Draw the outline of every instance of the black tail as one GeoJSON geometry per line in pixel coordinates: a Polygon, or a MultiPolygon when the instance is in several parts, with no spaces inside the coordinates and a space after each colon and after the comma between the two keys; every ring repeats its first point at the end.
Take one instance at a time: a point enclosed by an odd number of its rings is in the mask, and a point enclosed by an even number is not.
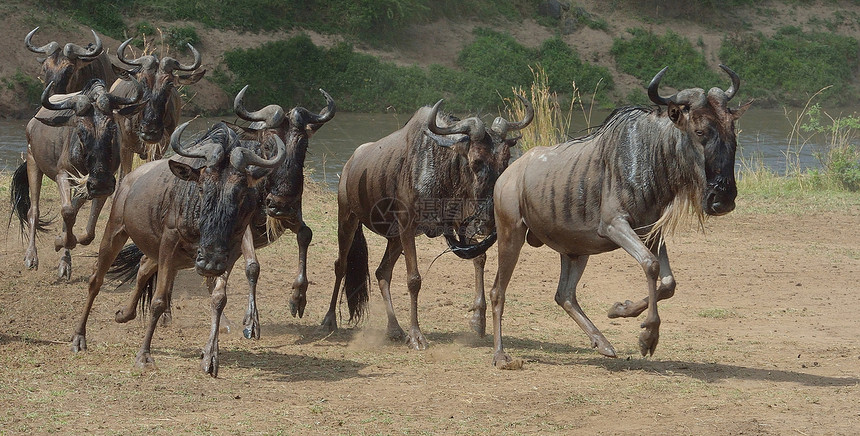
{"type": "MultiPolygon", "coordinates": [[[[133,243],[127,245],[121,250],[108,271],[107,276],[120,282],[118,287],[137,276],[140,266],[140,262],[143,257],[143,252],[133,243]]],[[[138,298],[138,309],[142,317],[146,317],[147,309],[150,305],[154,293],[157,276],[157,272],[149,278],[138,298]]],[[[168,301],[168,311],[169,309],[170,301],[168,301]]]]}
{"type": "MultiPolygon", "coordinates": [[[[29,189],[29,181],[27,171],[27,164],[25,160],[14,172],[10,184],[10,201],[12,208],[12,214],[17,216],[19,220],[21,233],[24,234],[25,230],[29,228],[29,223],[27,216],[31,205],[29,189]]],[[[38,217],[36,221],[36,228],[37,232],[47,232],[50,224],[52,220],[38,217]]],[[[12,215],[10,214],[9,221],[7,227],[11,225],[12,215]]]]}
{"type": "Polygon", "coordinates": [[[349,309],[350,317],[348,322],[358,322],[366,312],[369,296],[370,280],[367,243],[363,233],[363,227],[360,223],[357,229],[350,249],[347,256],[346,268],[344,284],[344,292],[346,296],[349,309]]]}

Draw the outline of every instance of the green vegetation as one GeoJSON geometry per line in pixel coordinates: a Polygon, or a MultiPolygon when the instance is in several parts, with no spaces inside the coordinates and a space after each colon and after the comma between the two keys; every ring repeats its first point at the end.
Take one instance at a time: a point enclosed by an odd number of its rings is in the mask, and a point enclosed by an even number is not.
{"type": "Polygon", "coordinates": [[[853,84],[860,58],[860,48],[855,38],[820,32],[805,32],[796,27],[783,27],[771,38],[760,33],[728,36],[723,40],[719,55],[724,64],[731,65],[744,79],[744,93],[760,100],[757,104],[774,105],[778,103],[793,105],[803,104],[817,90],[830,86],[821,93],[821,102],[829,106],[857,102],[858,88],[853,84]]]}
{"type": "Polygon", "coordinates": [[[340,109],[351,111],[384,111],[392,108],[402,112],[411,112],[417,105],[433,103],[440,98],[446,98],[446,109],[454,111],[469,111],[496,107],[499,103],[499,90],[528,85],[532,80],[530,66],[542,65],[550,79],[549,86],[552,91],[569,92],[574,79],[580,88],[593,90],[602,81],[598,96],[613,86],[606,68],[592,66],[581,61],[578,54],[558,39],[551,39],[535,50],[520,45],[509,35],[484,29],[476,29],[476,41],[463,48],[457,59],[461,71],[433,64],[425,70],[416,66],[400,67],[354,51],[350,44],[340,44],[329,49],[315,46],[307,36],[301,35],[288,40],[269,43],[254,49],[229,51],[224,58],[229,74],[224,71],[217,72],[214,77],[233,95],[246,84],[254,84],[254,96],[259,102],[288,101],[311,107],[318,105],[317,88],[323,88],[336,98],[340,109]],[[301,59],[300,68],[284,59],[301,59]]]}
{"type": "Polygon", "coordinates": [[[669,87],[682,88],[701,87],[703,83],[720,83],[726,80],[709,68],[702,52],[696,49],[690,41],[670,30],[661,36],[640,28],[634,28],[627,31],[632,35],[631,39],[616,38],[610,52],[615,57],[619,70],[632,75],[642,81],[643,87],[647,86],[656,73],[666,66],[671,66],[661,83],[669,87]]]}
{"type": "Polygon", "coordinates": [[[19,68],[15,74],[10,77],[3,77],[0,81],[6,89],[13,90],[17,87],[20,87],[26,97],[26,101],[33,105],[39,105],[44,87],[44,84],[39,80],[24,73],[19,68]]]}

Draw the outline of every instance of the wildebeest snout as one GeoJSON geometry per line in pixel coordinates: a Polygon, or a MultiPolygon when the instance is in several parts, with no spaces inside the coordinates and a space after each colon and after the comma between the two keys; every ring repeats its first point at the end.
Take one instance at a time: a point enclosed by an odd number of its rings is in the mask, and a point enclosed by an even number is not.
{"type": "Polygon", "coordinates": [[[734,210],[735,206],[735,199],[737,195],[737,188],[733,179],[720,178],[709,184],[703,199],[703,209],[708,215],[717,216],[724,215],[734,210]]]}
{"type": "Polygon", "coordinates": [[[89,177],[86,183],[87,193],[90,198],[101,198],[109,196],[114,192],[116,185],[116,179],[113,177],[105,177],[101,178],[89,177]]]}
{"type": "Polygon", "coordinates": [[[290,199],[286,197],[270,194],[265,198],[266,213],[270,216],[279,218],[284,217],[295,216],[299,214],[301,206],[301,198],[297,199],[290,199]]]}

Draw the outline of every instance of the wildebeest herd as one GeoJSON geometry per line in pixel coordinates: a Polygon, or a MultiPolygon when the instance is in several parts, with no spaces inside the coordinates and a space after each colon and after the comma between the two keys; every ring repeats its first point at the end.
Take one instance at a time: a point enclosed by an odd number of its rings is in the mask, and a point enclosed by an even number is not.
{"type": "MultiPolygon", "coordinates": [[[[349,322],[358,321],[366,312],[371,280],[364,227],[388,240],[375,275],[387,308],[388,336],[419,350],[429,346],[418,323],[418,295],[422,285],[416,255],[415,236],[444,237],[453,254],[475,262],[476,283],[471,326],[480,336],[486,333],[486,304],[483,273],[487,250],[498,241],[498,270],[490,295],[495,343],[493,364],[504,368],[511,360],[502,347],[501,332],[505,294],[523,244],[549,246],[561,255],[561,274],[555,300],[586,333],[601,354],[615,358],[615,349],[583,312],[576,299],[576,287],[590,255],[623,248],[644,268],[648,293],[645,299],[614,304],[609,317],[635,317],[647,310],[638,342],[642,355],[653,354],[659,339],[658,301],[673,296],[675,286],[664,239],[684,218],[731,213],[737,193],[733,174],[736,144],[735,122],[749,106],[727,107],[741,85],[736,73],[721,65],[732,81],[729,89],[685,89],[665,98],[657,91],[666,68],[655,75],[647,90],[654,107],[628,106],[619,108],[587,136],[533,148],[509,164],[520,130],[527,128],[536,116],[528,99],[517,95],[526,110],[522,121],[497,117],[491,125],[474,116],[463,119],[441,112],[442,101],[419,109],[402,128],[370,143],[358,145],[343,169],[337,191],[338,249],[330,307],[321,325],[332,331],[337,329],[337,302],[344,298],[349,308],[349,322]],[[410,327],[405,333],[396,319],[390,292],[393,268],[402,253],[405,258],[410,305],[410,327]]],[[[148,309],[147,331],[135,361],[138,366],[152,365],[151,344],[156,325],[169,310],[176,272],[192,267],[207,280],[211,296],[211,331],[203,352],[201,369],[215,377],[218,372],[218,334],[226,299],[227,280],[236,261],[243,256],[250,294],[243,327],[246,338],[260,338],[260,324],[256,303],[256,285],[260,272],[254,250],[273,243],[288,229],[297,235],[299,264],[290,301],[292,315],[302,317],[307,303],[307,251],[313,233],[302,217],[303,167],[311,136],[336,115],[335,100],[321,89],[327,105],[317,114],[299,106],[288,110],[277,104],[250,111],[244,103],[248,85],[235,96],[233,111],[249,126],[220,122],[183,144],[182,137],[190,122],[179,125],[182,102],[177,86],[194,84],[203,77],[201,54],[189,44],[192,63],[150,53],[134,59],[126,57],[131,38],[120,45],[113,62],[97,34],[88,46],[51,42],[39,47],[33,44],[38,27],[25,36],[25,47],[39,54],[45,86],[39,110],[26,126],[27,153],[11,180],[11,204],[28,242],[24,262],[28,269],[39,268],[35,239],[50,223],[39,214],[40,191],[43,174],[56,181],[60,192],[62,230],[55,241],[60,279],[71,279],[71,249],[94,241],[98,216],[108,197],[114,197],[88,287],[88,297],[72,338],[72,350],[85,351],[88,313],[108,273],[134,279],[134,291],[114,318],[118,323],[135,319],[138,306],[148,309]],[[73,231],[77,213],[88,199],[92,206],[85,233],[78,238],[73,231]],[[148,161],[132,170],[134,153],[148,161]]]]}

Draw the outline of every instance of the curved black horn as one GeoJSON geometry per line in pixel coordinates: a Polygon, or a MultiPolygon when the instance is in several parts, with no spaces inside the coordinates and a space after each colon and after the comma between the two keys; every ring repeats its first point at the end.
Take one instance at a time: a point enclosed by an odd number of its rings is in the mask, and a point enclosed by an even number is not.
{"type": "Polygon", "coordinates": [[[39,27],[38,26],[28,33],[25,38],[25,44],[29,50],[35,53],[42,54],[50,55],[59,49],[59,44],[53,41],[41,47],[37,47],[32,44],[31,40],[35,33],[38,31],[39,27]]]}
{"type": "Polygon", "coordinates": [[[241,118],[248,121],[259,122],[263,122],[266,128],[274,128],[282,124],[285,114],[282,108],[277,105],[269,105],[257,111],[252,112],[248,111],[244,105],[244,96],[250,85],[246,85],[236,96],[234,100],[234,112],[241,118]]]}
{"type": "Polygon", "coordinates": [[[91,49],[87,49],[72,43],[67,43],[64,49],[64,54],[71,59],[78,58],[93,58],[100,55],[103,50],[102,42],[94,30],[91,30],[94,36],[95,42],[91,49]]]}
{"type": "Polygon", "coordinates": [[[732,81],[732,85],[725,91],[725,95],[728,101],[732,99],[738,90],[740,86],[740,79],[738,75],[732,70],[728,67],[720,63],[719,67],[723,70],[730,76],[732,81]]]}
{"type": "Polygon", "coordinates": [[[117,58],[122,62],[128,65],[133,66],[141,66],[142,64],[139,59],[131,60],[126,59],[124,55],[125,54],[125,50],[128,45],[134,38],[133,37],[124,41],[119,47],[117,51],[117,58]]]}
{"type": "Polygon", "coordinates": [[[662,105],[666,106],[671,101],[671,97],[669,98],[665,98],[660,96],[658,90],[661,79],[668,69],[668,67],[664,67],[661,71],[657,73],[651,81],[648,87],[648,93],[649,99],[653,102],[658,105],[662,105]]]}
{"type": "Polygon", "coordinates": [[[52,110],[62,110],[73,109],[77,113],[82,111],[86,106],[90,104],[90,100],[88,96],[78,93],[66,99],[59,103],[54,103],[50,101],[50,98],[53,93],[55,82],[51,81],[46,87],[41,96],[41,103],[44,108],[52,110]]]}
{"type": "Polygon", "coordinates": [[[231,153],[230,160],[231,164],[240,172],[247,172],[247,167],[253,165],[262,168],[274,168],[283,163],[287,156],[285,144],[277,135],[272,135],[276,142],[277,153],[272,159],[265,159],[259,156],[251,150],[243,147],[234,148],[231,153]]]}
{"type": "Polygon", "coordinates": [[[451,233],[445,233],[444,236],[449,247],[455,255],[463,259],[472,259],[483,254],[496,242],[497,234],[495,230],[483,240],[475,244],[465,244],[460,242],[451,233]]]}
{"type": "Polygon", "coordinates": [[[113,107],[128,105],[134,104],[140,101],[144,94],[144,90],[143,86],[137,79],[130,75],[129,76],[129,80],[134,84],[135,88],[135,95],[132,97],[123,97],[115,95],[108,93],[108,97],[110,100],[113,107]]]}
{"type": "Polygon", "coordinates": [[[534,110],[532,105],[525,97],[518,94],[515,94],[523,104],[526,110],[523,120],[518,122],[510,122],[502,117],[497,117],[491,128],[503,138],[505,137],[510,130],[521,130],[530,124],[534,118],[534,110]]]}
{"type": "Polygon", "coordinates": [[[183,71],[191,71],[195,70],[200,67],[202,62],[202,58],[199,52],[189,43],[187,43],[188,48],[192,51],[194,58],[194,63],[191,65],[184,65],[180,63],[177,63],[176,69],[183,71]]]}
{"type": "Polygon", "coordinates": [[[294,110],[299,113],[306,124],[323,124],[333,119],[336,111],[336,106],[332,97],[324,90],[320,88],[319,90],[324,96],[327,102],[327,106],[319,114],[315,114],[302,107],[296,107],[294,110]]]}
{"type": "Polygon", "coordinates": [[[181,137],[184,130],[190,124],[190,120],[178,126],[175,131],[171,134],[170,141],[170,145],[175,153],[181,156],[192,158],[207,158],[208,152],[208,148],[201,148],[200,150],[194,151],[183,149],[181,143],[181,137]]]}
{"type": "Polygon", "coordinates": [[[483,124],[478,118],[468,118],[457,123],[450,127],[441,127],[436,124],[437,113],[444,99],[440,99],[433,107],[431,110],[428,121],[428,129],[432,132],[438,135],[463,134],[467,134],[471,137],[475,135],[483,135],[483,124]]]}

